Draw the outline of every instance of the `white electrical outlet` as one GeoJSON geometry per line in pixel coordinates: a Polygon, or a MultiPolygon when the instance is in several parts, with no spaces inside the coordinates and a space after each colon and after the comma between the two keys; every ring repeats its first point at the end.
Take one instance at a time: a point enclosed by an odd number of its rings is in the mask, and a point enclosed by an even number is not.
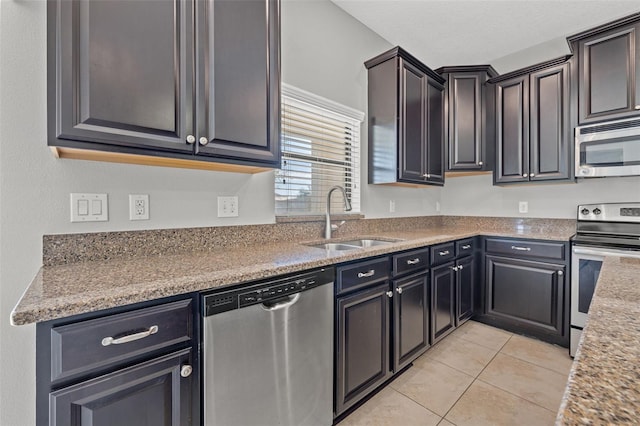
{"type": "Polygon", "coordinates": [[[70,209],[71,213],[70,218],[70,222],[85,222],[108,221],[108,203],[107,194],[97,194],[75,193],[70,193],[70,209]]]}
{"type": "Polygon", "coordinates": [[[526,201],[520,201],[519,204],[519,213],[528,213],[528,202],[526,201]]]}
{"type": "Polygon", "coordinates": [[[129,194],[129,219],[133,221],[134,220],[149,220],[149,194],[129,194]]]}
{"type": "Polygon", "coordinates": [[[238,196],[217,196],[218,208],[218,217],[239,217],[238,206],[238,196]]]}
{"type": "Polygon", "coordinates": [[[389,212],[394,213],[396,210],[396,205],[394,200],[390,200],[389,203],[389,212]]]}

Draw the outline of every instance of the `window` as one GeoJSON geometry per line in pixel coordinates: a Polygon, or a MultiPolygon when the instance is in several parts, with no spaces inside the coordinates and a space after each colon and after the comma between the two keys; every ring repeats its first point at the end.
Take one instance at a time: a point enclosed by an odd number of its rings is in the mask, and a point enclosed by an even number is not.
{"type": "MultiPolygon", "coordinates": [[[[276,216],[295,215],[316,215],[325,214],[327,193],[331,187],[338,185],[344,187],[352,206],[352,213],[360,213],[360,126],[365,114],[350,108],[290,86],[283,85],[282,94],[282,129],[281,142],[282,158],[281,169],[277,170],[275,176],[275,194],[276,216]]],[[[344,203],[339,194],[333,194],[332,199],[332,212],[340,212],[344,210],[344,203]]]]}

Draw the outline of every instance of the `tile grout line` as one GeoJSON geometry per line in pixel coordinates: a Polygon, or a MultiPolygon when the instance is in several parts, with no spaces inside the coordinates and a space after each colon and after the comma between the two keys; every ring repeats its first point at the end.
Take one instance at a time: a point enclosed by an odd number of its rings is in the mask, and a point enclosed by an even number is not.
{"type": "Polygon", "coordinates": [[[473,384],[477,381],[479,377],[482,373],[501,351],[504,347],[511,339],[514,335],[512,333],[505,342],[498,350],[494,355],[486,364],[480,372],[474,377],[472,382],[467,386],[463,392],[451,406],[442,418],[446,420],[455,425],[456,424],[445,418],[462,398],[473,384]]]}
{"type": "Polygon", "coordinates": [[[521,400],[525,401],[536,406],[545,410],[555,415],[558,413],[554,412],[548,408],[541,405],[533,401],[531,401],[519,395],[517,395],[499,386],[485,381],[481,379],[476,379],[479,381],[489,386],[491,386],[521,400]]]}
{"type": "MultiPolygon", "coordinates": [[[[555,414],[553,411],[546,407],[545,407],[534,401],[532,401],[520,395],[518,395],[500,386],[486,381],[478,378],[482,372],[481,372],[476,380],[478,380],[488,385],[492,386],[520,399],[528,402],[555,414]]],[[[518,360],[537,367],[542,368],[550,372],[562,375],[561,373],[558,373],[553,370],[547,369],[538,365],[522,359],[510,355],[502,352],[502,355],[518,360]]],[[[501,351],[495,354],[497,356],[501,351]]],[[[494,360],[492,359],[490,362],[494,360]]]]}

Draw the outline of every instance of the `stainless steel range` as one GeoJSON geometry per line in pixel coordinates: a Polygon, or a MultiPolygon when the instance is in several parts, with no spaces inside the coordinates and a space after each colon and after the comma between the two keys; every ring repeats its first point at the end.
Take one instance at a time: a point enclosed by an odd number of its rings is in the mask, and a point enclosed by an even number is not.
{"type": "Polygon", "coordinates": [[[571,356],[575,356],[582,330],[585,325],[588,311],[603,261],[606,256],[631,257],[640,258],[640,203],[611,203],[607,204],[584,205],[578,206],[577,221],[577,233],[572,239],[571,300],[571,321],[570,350],[571,356]]]}

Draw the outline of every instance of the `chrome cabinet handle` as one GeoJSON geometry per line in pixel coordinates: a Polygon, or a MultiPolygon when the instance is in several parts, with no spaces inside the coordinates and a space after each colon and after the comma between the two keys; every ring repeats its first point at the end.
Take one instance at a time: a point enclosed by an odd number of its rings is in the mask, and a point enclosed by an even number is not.
{"type": "Polygon", "coordinates": [[[463,268],[462,264],[461,266],[460,264],[458,267],[458,270],[462,270],[463,268]]]}
{"type": "Polygon", "coordinates": [[[565,273],[561,270],[560,270],[558,271],[557,272],[558,276],[563,276],[564,274],[565,273]]]}
{"type": "Polygon", "coordinates": [[[196,142],[195,136],[191,135],[188,135],[186,138],[186,142],[189,144],[192,144],[196,142]]]}
{"type": "Polygon", "coordinates": [[[389,298],[392,298],[393,296],[393,292],[391,291],[387,291],[386,294],[389,298]]]}
{"type": "Polygon", "coordinates": [[[102,346],[108,346],[114,344],[122,344],[142,339],[158,332],[158,326],[153,324],[149,329],[145,331],[132,334],[117,338],[109,337],[103,338],[101,342],[102,346]]]}
{"type": "Polygon", "coordinates": [[[422,177],[425,178],[430,178],[430,174],[423,174],[422,177]]]}
{"type": "Polygon", "coordinates": [[[479,160],[478,165],[482,166],[484,164],[482,163],[484,162],[480,161],[479,160]]]}
{"type": "Polygon", "coordinates": [[[640,105],[636,105],[635,108],[636,110],[640,110],[640,105]]]}
{"type": "Polygon", "coordinates": [[[408,260],[406,261],[407,265],[414,265],[420,263],[420,259],[418,258],[416,258],[412,260],[408,260]]]}
{"type": "Polygon", "coordinates": [[[193,368],[189,365],[185,365],[181,367],[180,373],[181,377],[185,378],[190,376],[193,370],[193,368]]]}
{"type": "Polygon", "coordinates": [[[208,144],[209,142],[208,138],[203,136],[199,138],[199,144],[202,146],[204,146],[208,144]]]}
{"type": "Polygon", "coordinates": [[[529,247],[523,247],[515,246],[511,246],[512,251],[513,250],[524,251],[531,251],[531,248],[529,247]]]}
{"type": "Polygon", "coordinates": [[[471,248],[471,245],[463,245],[461,248],[464,250],[466,250],[471,248]]]}
{"type": "Polygon", "coordinates": [[[522,176],[526,178],[527,176],[528,178],[528,174],[526,173],[525,172],[522,176]]]}
{"type": "Polygon", "coordinates": [[[401,287],[397,287],[396,290],[398,294],[402,294],[403,290],[401,287]]]}
{"type": "Polygon", "coordinates": [[[452,270],[456,272],[458,271],[458,267],[454,266],[450,268],[452,269],[452,270]]]}
{"type": "Polygon", "coordinates": [[[444,251],[440,251],[439,254],[441,256],[445,256],[451,253],[447,250],[444,251]]]}
{"type": "Polygon", "coordinates": [[[359,272],[357,276],[358,276],[358,278],[370,277],[374,275],[376,270],[372,269],[367,272],[359,272]]]}

